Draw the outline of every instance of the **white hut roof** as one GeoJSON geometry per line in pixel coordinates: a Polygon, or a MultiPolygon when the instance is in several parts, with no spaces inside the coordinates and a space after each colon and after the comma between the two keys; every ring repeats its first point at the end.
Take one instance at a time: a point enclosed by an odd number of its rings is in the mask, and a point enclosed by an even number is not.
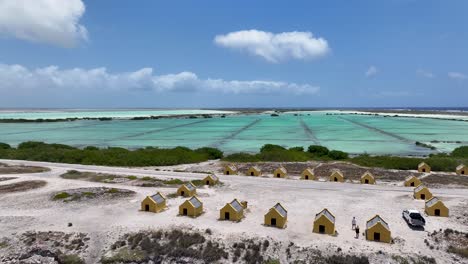
{"type": "Polygon", "coordinates": [[[308,173],[313,174],[313,170],[311,168],[307,168],[302,172],[310,172],[308,173]]]}
{"type": "Polygon", "coordinates": [[[214,180],[217,181],[219,179],[216,175],[212,174],[208,176],[210,177],[214,180]]]}
{"type": "Polygon", "coordinates": [[[412,175],[408,176],[405,180],[406,181],[408,181],[414,178],[418,179],[416,176],[412,175]]]}
{"type": "Polygon", "coordinates": [[[237,199],[235,199],[230,203],[233,208],[238,212],[241,212],[243,209],[242,205],[241,205],[237,199]]]}
{"type": "Polygon", "coordinates": [[[373,174],[368,171],[367,171],[360,177],[363,178],[368,175],[373,178],[374,178],[373,174]]]}
{"type": "Polygon", "coordinates": [[[431,198],[430,200],[426,201],[426,206],[429,207],[433,206],[433,205],[439,201],[441,201],[436,197],[431,198]]]}
{"type": "Polygon", "coordinates": [[[334,173],[338,173],[339,175],[344,176],[342,172],[340,171],[342,170],[337,169],[333,169],[331,173],[332,176],[334,173]]]}
{"type": "Polygon", "coordinates": [[[466,167],[466,165],[462,164],[459,165],[455,168],[458,170],[460,170],[466,167]]]}
{"type": "Polygon", "coordinates": [[[280,203],[277,203],[274,207],[280,214],[281,215],[284,217],[287,217],[287,212],[284,208],[280,203]]]}
{"type": "Polygon", "coordinates": [[[424,162],[420,162],[422,163],[419,163],[418,168],[422,167],[423,166],[430,166],[424,162]]]}
{"type": "Polygon", "coordinates": [[[420,191],[424,188],[425,188],[427,187],[422,184],[421,184],[415,188],[414,191],[415,193],[420,191]]]}
{"type": "Polygon", "coordinates": [[[287,171],[284,167],[280,167],[276,169],[279,170],[285,174],[287,173],[287,171]]]}
{"type": "Polygon", "coordinates": [[[252,166],[249,168],[257,171],[261,171],[261,169],[257,166],[252,166]]]}
{"type": "Polygon", "coordinates": [[[184,184],[188,190],[192,191],[193,189],[194,191],[196,187],[192,184],[194,183],[189,182],[191,183],[184,184]]]}
{"type": "Polygon", "coordinates": [[[323,209],[320,213],[316,214],[315,220],[316,218],[316,220],[323,215],[328,218],[331,222],[335,223],[335,217],[327,210],[329,209],[323,209]]]}
{"type": "Polygon", "coordinates": [[[386,222],[378,215],[376,215],[366,223],[366,227],[369,228],[373,226],[379,222],[388,230],[390,230],[387,222],[386,222]]]}
{"type": "Polygon", "coordinates": [[[225,167],[231,170],[235,171],[237,168],[233,165],[226,165],[225,167]]]}
{"type": "Polygon", "coordinates": [[[158,204],[159,204],[165,201],[165,199],[158,191],[158,193],[151,196],[152,199],[158,204]]]}
{"type": "Polygon", "coordinates": [[[190,200],[190,202],[195,208],[199,208],[202,204],[201,202],[197,197],[193,196],[194,197],[190,198],[189,202],[190,200]]]}

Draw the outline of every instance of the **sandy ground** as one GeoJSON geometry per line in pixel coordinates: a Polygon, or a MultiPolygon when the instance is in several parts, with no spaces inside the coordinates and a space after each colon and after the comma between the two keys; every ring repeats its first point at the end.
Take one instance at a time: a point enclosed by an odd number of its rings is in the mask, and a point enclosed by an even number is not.
{"type": "Polygon", "coordinates": [[[158,191],[168,194],[174,192],[175,188],[150,188],[62,179],[58,176],[70,169],[115,174],[156,177],[161,179],[176,178],[186,180],[203,178],[206,174],[200,173],[174,172],[139,169],[47,163],[37,162],[0,160],[4,163],[42,166],[49,167],[52,171],[40,173],[8,175],[18,177],[0,184],[4,184],[28,180],[45,180],[48,184],[44,187],[24,192],[4,194],[0,195],[0,237],[8,237],[28,230],[78,232],[88,233],[91,238],[86,260],[91,263],[96,261],[104,249],[124,233],[149,228],[162,228],[176,226],[182,226],[203,229],[209,228],[226,239],[233,239],[237,237],[270,237],[277,240],[291,241],[299,245],[312,246],[325,251],[340,248],[345,252],[355,253],[384,251],[393,254],[406,255],[417,254],[434,257],[440,263],[455,263],[449,253],[429,249],[424,242],[428,232],[448,228],[468,232],[465,216],[457,215],[467,211],[468,190],[459,188],[445,188],[431,189],[434,195],[442,199],[449,208],[457,208],[449,218],[426,217],[427,223],[425,230],[421,231],[410,229],[400,215],[403,209],[415,209],[424,212],[424,202],[412,199],[413,189],[400,186],[382,185],[373,186],[348,183],[337,183],[317,181],[303,181],[296,179],[283,179],[218,175],[224,184],[220,187],[205,187],[197,190],[204,207],[205,213],[196,219],[178,216],[178,206],[186,199],[178,198],[168,199],[168,210],[158,214],[139,212],[141,199],[158,191]],[[136,196],[112,200],[68,203],[51,200],[51,196],[57,192],[68,189],[99,186],[128,189],[136,192],[136,196]],[[351,220],[354,215],[357,219],[359,227],[364,231],[366,221],[377,213],[389,223],[395,244],[386,244],[366,241],[362,236],[358,239],[354,238],[354,232],[351,228],[351,220]],[[311,233],[314,216],[324,208],[328,208],[336,217],[337,237],[311,233]],[[248,201],[249,205],[245,218],[239,223],[218,220],[220,208],[235,198],[248,201]],[[288,211],[288,225],[284,230],[262,226],[264,214],[277,202],[281,202],[288,211]],[[73,227],[66,227],[69,222],[73,223],[73,227]]]}

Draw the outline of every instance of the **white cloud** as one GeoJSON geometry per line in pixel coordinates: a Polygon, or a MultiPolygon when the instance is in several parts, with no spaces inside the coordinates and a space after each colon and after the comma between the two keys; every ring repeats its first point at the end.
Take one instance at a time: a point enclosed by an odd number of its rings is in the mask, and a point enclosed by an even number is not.
{"type": "Polygon", "coordinates": [[[419,69],[415,72],[419,75],[423,77],[430,78],[435,78],[435,75],[431,72],[420,69],[419,69]]]}
{"type": "Polygon", "coordinates": [[[78,41],[87,40],[87,31],[85,27],[78,23],[85,11],[85,6],[82,0],[0,0],[0,34],[7,36],[12,36],[16,38],[34,42],[39,42],[52,44],[64,47],[73,47],[78,41]]]}
{"type": "Polygon", "coordinates": [[[370,66],[366,72],[365,71],[365,76],[367,77],[371,77],[376,75],[378,73],[378,69],[374,66],[370,66]]]}
{"type": "Polygon", "coordinates": [[[126,90],[148,90],[156,92],[205,92],[239,94],[314,94],[321,88],[308,84],[302,84],[274,81],[256,80],[248,81],[213,79],[201,79],[193,72],[183,72],[174,74],[154,75],[152,68],[143,68],[134,72],[110,73],[105,68],[85,69],[78,68],[70,69],[61,69],[55,66],[33,69],[29,69],[20,65],[10,65],[0,64],[0,90],[5,97],[12,92],[20,91],[33,93],[61,91],[59,92],[73,91],[84,92],[96,90],[107,92],[116,92],[126,90]]]}
{"type": "Polygon", "coordinates": [[[285,32],[276,34],[269,32],[261,31],[255,30],[246,30],[233,32],[223,35],[218,35],[214,38],[214,42],[220,46],[244,51],[252,55],[261,57],[270,62],[276,63],[290,59],[307,60],[312,59],[326,55],[330,51],[327,41],[322,38],[315,38],[311,32],[285,32]]]}
{"type": "Polygon", "coordinates": [[[467,79],[468,77],[468,76],[462,73],[458,72],[449,72],[448,75],[449,78],[461,81],[467,79]]]}

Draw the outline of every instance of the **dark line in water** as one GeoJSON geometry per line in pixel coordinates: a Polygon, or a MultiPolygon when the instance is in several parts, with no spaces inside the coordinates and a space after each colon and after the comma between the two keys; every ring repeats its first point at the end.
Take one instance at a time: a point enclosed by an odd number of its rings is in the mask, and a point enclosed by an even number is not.
{"type": "Polygon", "coordinates": [[[136,137],[145,135],[152,134],[173,129],[183,127],[190,126],[196,124],[203,123],[208,121],[210,120],[202,120],[200,121],[199,121],[183,124],[173,126],[162,128],[151,130],[134,134],[116,138],[106,140],[103,142],[107,142],[109,141],[126,139],[136,137]]]}
{"type": "Polygon", "coordinates": [[[313,132],[308,125],[304,122],[302,118],[300,118],[300,123],[306,134],[310,139],[311,140],[313,141],[315,145],[321,145],[319,141],[316,137],[313,132]]]}
{"type": "Polygon", "coordinates": [[[106,121],[96,121],[96,123],[85,125],[72,126],[68,127],[56,128],[58,127],[53,128],[43,129],[26,131],[16,132],[1,134],[0,135],[12,135],[23,134],[39,132],[53,131],[57,131],[70,129],[79,128],[89,127],[103,125],[108,124],[108,122],[106,121]]]}
{"type": "Polygon", "coordinates": [[[228,136],[211,145],[213,147],[218,147],[224,144],[228,141],[233,139],[234,138],[242,132],[250,128],[255,125],[261,121],[261,119],[257,119],[235,131],[228,136]]]}
{"type": "Polygon", "coordinates": [[[357,121],[352,120],[342,117],[338,117],[338,118],[349,122],[358,126],[360,126],[368,129],[372,131],[378,132],[378,133],[386,135],[394,138],[408,143],[412,142],[414,142],[410,140],[398,135],[382,130],[375,127],[370,126],[357,121]]]}

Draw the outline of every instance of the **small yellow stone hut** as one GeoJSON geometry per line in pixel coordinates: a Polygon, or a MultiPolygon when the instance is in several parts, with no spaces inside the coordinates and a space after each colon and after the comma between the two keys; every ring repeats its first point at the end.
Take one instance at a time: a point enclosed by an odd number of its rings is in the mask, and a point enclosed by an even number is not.
{"type": "Polygon", "coordinates": [[[313,231],[314,233],[327,234],[334,235],[335,233],[335,216],[328,211],[328,209],[324,208],[320,213],[316,214],[316,215],[313,226],[313,231]]]}
{"type": "Polygon", "coordinates": [[[433,196],[429,189],[425,186],[422,184],[420,185],[414,189],[414,197],[415,199],[428,200],[432,198],[433,196]]]}
{"type": "Polygon", "coordinates": [[[339,170],[333,170],[329,178],[329,181],[336,182],[344,182],[344,177],[343,173],[339,170]]]}
{"type": "Polygon", "coordinates": [[[413,175],[408,177],[407,177],[404,183],[405,186],[408,187],[414,187],[418,186],[422,183],[421,180],[413,175]]]}
{"type": "Polygon", "coordinates": [[[182,203],[179,207],[179,215],[187,216],[196,217],[202,214],[203,210],[203,203],[195,196],[194,196],[182,203]]]}
{"type": "Polygon", "coordinates": [[[421,162],[418,166],[418,171],[423,173],[427,173],[431,172],[431,167],[427,164],[425,162],[421,162]]]}
{"type": "Polygon", "coordinates": [[[441,200],[436,197],[432,197],[431,199],[427,200],[425,206],[425,213],[431,216],[435,216],[448,217],[449,215],[449,210],[441,200]]]}
{"type": "Polygon", "coordinates": [[[237,168],[236,166],[231,164],[232,165],[226,165],[224,168],[224,174],[227,175],[236,175],[237,173],[237,168]]]}
{"type": "Polygon", "coordinates": [[[262,174],[262,172],[260,168],[256,166],[253,166],[248,169],[247,174],[249,176],[261,176],[262,174]]]}
{"type": "Polygon", "coordinates": [[[220,220],[241,221],[241,220],[244,216],[244,211],[246,204],[244,205],[236,199],[235,199],[231,202],[226,204],[220,211],[220,220]]]}
{"type": "Polygon", "coordinates": [[[276,169],[273,173],[274,177],[279,178],[285,178],[287,175],[287,171],[284,167],[280,167],[276,169]]]}
{"type": "Polygon", "coordinates": [[[219,182],[219,178],[215,175],[214,174],[206,176],[203,180],[204,184],[207,185],[211,186],[215,185],[219,182]]]}
{"type": "Polygon", "coordinates": [[[375,184],[375,177],[368,171],[366,172],[362,175],[360,180],[361,182],[361,184],[375,184]]]}
{"type": "Polygon", "coordinates": [[[365,234],[367,240],[381,242],[390,243],[392,239],[391,238],[391,232],[387,222],[386,222],[378,215],[376,215],[368,221],[367,220],[365,234]]]}
{"type": "Polygon", "coordinates": [[[285,228],[287,220],[287,212],[284,208],[280,203],[277,203],[276,205],[272,207],[264,217],[264,224],[268,226],[271,226],[281,228],[285,228]]]}
{"type": "Polygon", "coordinates": [[[194,196],[196,193],[196,188],[191,182],[186,184],[185,184],[179,187],[177,191],[177,195],[180,196],[187,197],[194,196]]]}
{"type": "Polygon", "coordinates": [[[456,174],[461,175],[468,175],[468,166],[464,165],[465,164],[460,164],[460,165],[456,167],[456,174]]]}
{"type": "Polygon", "coordinates": [[[310,168],[306,168],[301,174],[301,179],[306,180],[315,180],[315,176],[313,170],[310,168]]]}
{"type": "Polygon", "coordinates": [[[159,192],[151,196],[147,196],[141,203],[141,209],[142,211],[151,212],[157,213],[162,211],[167,208],[166,203],[166,197],[162,194],[159,192]]]}

